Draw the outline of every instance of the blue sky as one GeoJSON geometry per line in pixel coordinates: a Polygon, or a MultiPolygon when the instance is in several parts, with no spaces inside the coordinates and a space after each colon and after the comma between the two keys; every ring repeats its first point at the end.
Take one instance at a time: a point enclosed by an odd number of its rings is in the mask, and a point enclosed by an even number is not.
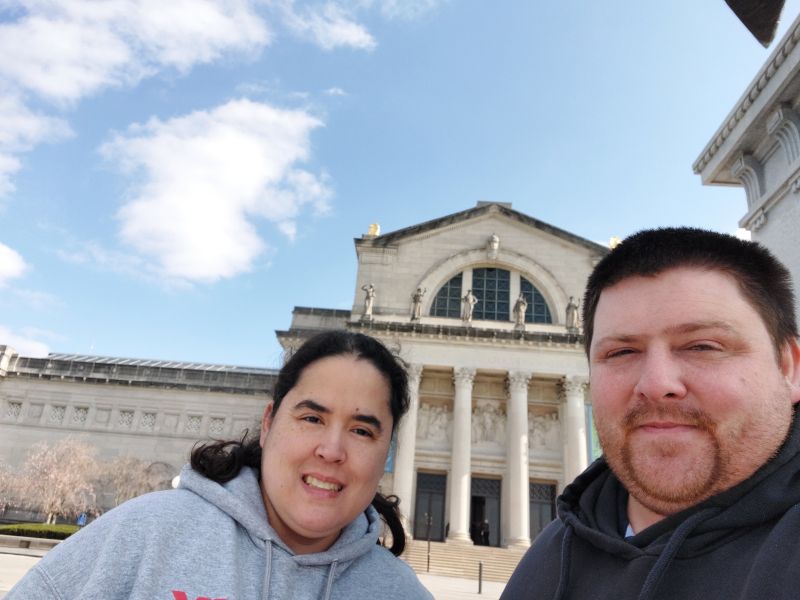
{"type": "MultiPolygon", "coordinates": [[[[353,241],[377,221],[385,232],[469,208],[479,200],[510,201],[515,209],[601,243],[649,226],[687,224],[733,233],[746,208],[743,189],[703,187],[690,167],[770,52],[754,40],[723,2],[575,2],[444,0],[335,0],[311,3],[288,0],[25,0],[0,2],[0,340],[28,355],[62,352],[278,367],[281,353],[273,331],[289,327],[293,305],[348,308],[353,304],[356,263],[353,241]]],[[[779,36],[800,11],[800,0],[787,0],[779,36]]]]}

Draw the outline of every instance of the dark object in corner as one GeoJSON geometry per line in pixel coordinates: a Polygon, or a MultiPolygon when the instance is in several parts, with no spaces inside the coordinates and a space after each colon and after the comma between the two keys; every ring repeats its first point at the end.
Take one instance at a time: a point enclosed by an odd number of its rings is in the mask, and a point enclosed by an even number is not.
{"type": "Polygon", "coordinates": [[[774,38],[781,13],[785,0],[725,0],[727,4],[745,26],[764,47],[768,47],[774,38]]]}

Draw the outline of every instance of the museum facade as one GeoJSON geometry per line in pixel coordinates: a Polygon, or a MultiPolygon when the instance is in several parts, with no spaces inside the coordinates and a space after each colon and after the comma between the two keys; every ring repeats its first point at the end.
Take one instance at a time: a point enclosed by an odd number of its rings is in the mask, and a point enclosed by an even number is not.
{"type": "MultiPolygon", "coordinates": [[[[555,495],[585,468],[596,449],[592,436],[588,368],[582,344],[579,304],[590,270],[608,250],[603,246],[537,220],[503,203],[481,202],[473,208],[382,235],[376,225],[355,241],[358,264],[352,309],[295,307],[289,329],[276,332],[287,356],[316,331],[342,328],[378,337],[408,364],[412,407],[399,428],[381,489],[397,496],[410,533],[416,538],[500,546],[525,546],[555,515],[555,495]]],[[[82,433],[106,456],[126,454],[175,466],[176,472],[196,439],[236,437],[256,428],[277,376],[274,370],[55,354],[42,358],[19,357],[11,348],[0,346],[0,454],[7,463],[18,464],[32,443],[82,433]]]]}

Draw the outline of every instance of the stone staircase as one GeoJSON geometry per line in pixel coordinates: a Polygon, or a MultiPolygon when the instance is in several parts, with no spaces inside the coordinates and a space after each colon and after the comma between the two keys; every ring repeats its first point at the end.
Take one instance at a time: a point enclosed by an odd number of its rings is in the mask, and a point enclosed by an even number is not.
{"type": "MultiPolygon", "coordinates": [[[[479,562],[483,562],[483,579],[489,581],[507,582],[524,553],[525,549],[511,549],[437,542],[431,542],[430,574],[478,580],[479,562]]],[[[413,540],[409,539],[405,550],[401,557],[418,573],[427,573],[427,542],[423,540],[413,540]]]]}

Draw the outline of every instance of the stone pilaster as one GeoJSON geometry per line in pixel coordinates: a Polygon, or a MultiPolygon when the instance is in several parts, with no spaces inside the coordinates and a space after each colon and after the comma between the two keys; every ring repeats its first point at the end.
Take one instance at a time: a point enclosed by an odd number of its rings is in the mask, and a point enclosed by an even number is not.
{"type": "Polygon", "coordinates": [[[508,440],[506,461],[507,465],[509,502],[508,507],[509,536],[507,541],[509,546],[526,547],[530,545],[529,504],[528,386],[532,373],[515,371],[508,374],[509,398],[507,409],[507,432],[508,440]]]}
{"type": "Polygon", "coordinates": [[[454,374],[455,392],[453,418],[453,442],[451,455],[449,517],[450,526],[448,539],[456,542],[471,543],[469,532],[469,524],[471,473],[471,438],[472,388],[476,370],[469,368],[456,368],[454,374]]]}
{"type": "Polygon", "coordinates": [[[401,421],[398,429],[395,460],[394,465],[394,487],[393,492],[400,500],[399,506],[402,520],[407,532],[411,533],[413,514],[413,500],[412,496],[413,486],[416,437],[419,401],[419,388],[422,376],[423,366],[418,364],[411,364],[408,369],[409,399],[409,407],[408,411],[401,421]]]}
{"type": "Polygon", "coordinates": [[[562,380],[563,410],[563,418],[564,462],[564,480],[567,485],[588,466],[587,441],[585,406],[584,396],[587,385],[586,379],[582,377],[566,377],[562,380]]]}

